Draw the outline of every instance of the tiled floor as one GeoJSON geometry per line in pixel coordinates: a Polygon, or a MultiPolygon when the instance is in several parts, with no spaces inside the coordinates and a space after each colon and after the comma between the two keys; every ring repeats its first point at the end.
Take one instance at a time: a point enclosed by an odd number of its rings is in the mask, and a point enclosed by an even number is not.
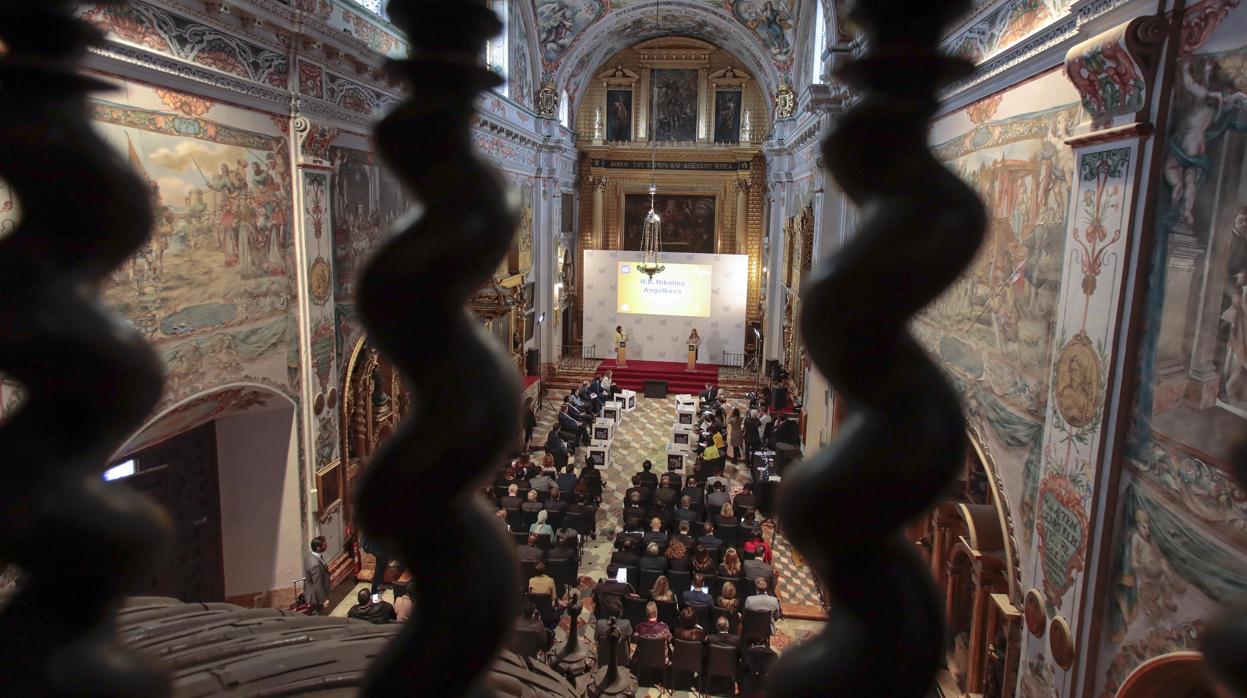
{"type": "MultiPolygon", "coordinates": [[[[598,540],[586,543],[580,570],[582,600],[587,601],[585,609],[591,608],[590,593],[597,580],[605,576],[605,568],[612,552],[612,542],[619,525],[624,493],[644,460],[651,459],[661,471],[675,413],[675,398],[649,399],[638,397],[636,410],[626,414],[616,432],[612,450],[612,461],[603,473],[606,485],[598,522],[598,540]]],[[[817,617],[822,609],[814,577],[799,555],[787,543],[781,534],[774,536],[775,566],[779,588],[779,597],[786,613],[798,613],[804,617],[817,617]]],[[[771,644],[779,653],[821,631],[823,622],[786,618],[779,621],[771,644]]],[[[539,413],[538,435],[547,433],[556,418],[553,409],[539,413]]],[[[366,585],[360,584],[333,610],[333,615],[344,616],[354,602],[355,591],[366,585]]],[[[747,468],[728,465],[727,476],[738,485],[749,477],[747,468]]],[[[587,611],[581,618],[580,630],[585,641],[592,645],[593,636],[587,611]]],[[[566,641],[567,621],[564,617],[563,624],[556,632],[555,649],[566,641]]],[[[659,696],[657,689],[642,687],[637,697],[659,696]]],[[[695,694],[677,690],[673,695],[679,698],[695,694]]],[[[584,449],[578,454],[577,463],[583,462],[584,449]]],[[[392,601],[392,593],[385,591],[385,598],[392,601]]]]}

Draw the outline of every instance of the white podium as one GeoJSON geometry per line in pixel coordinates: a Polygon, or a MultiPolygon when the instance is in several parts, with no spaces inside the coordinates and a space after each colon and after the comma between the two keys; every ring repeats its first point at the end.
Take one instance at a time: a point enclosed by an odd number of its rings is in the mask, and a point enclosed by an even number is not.
{"type": "Polygon", "coordinates": [[[602,418],[597,418],[593,425],[591,439],[595,441],[609,442],[613,439],[613,435],[616,422],[612,419],[602,418]]]}
{"type": "Polygon", "coordinates": [[[622,421],[622,417],[625,410],[624,403],[619,401],[609,401],[604,404],[602,412],[602,418],[612,420],[617,424],[622,421]]]}
{"type": "Polygon", "coordinates": [[[668,470],[676,470],[683,471],[687,462],[692,463],[692,458],[691,453],[669,446],[667,450],[667,460],[668,470]]]}
{"type": "Polygon", "coordinates": [[[681,394],[676,396],[676,407],[677,411],[684,409],[690,409],[696,411],[698,403],[698,398],[695,396],[687,394],[681,394]]]}
{"type": "Polygon", "coordinates": [[[692,426],[696,421],[696,410],[692,407],[681,406],[681,407],[677,409],[677,423],[692,426]]]}
{"type": "Polygon", "coordinates": [[[588,460],[594,464],[596,469],[604,469],[609,467],[611,457],[612,445],[608,442],[604,443],[602,442],[592,441],[588,449],[588,460]]]}
{"type": "Polygon", "coordinates": [[[634,411],[636,408],[636,395],[635,391],[627,390],[623,390],[620,395],[625,405],[625,411],[634,411]]]}

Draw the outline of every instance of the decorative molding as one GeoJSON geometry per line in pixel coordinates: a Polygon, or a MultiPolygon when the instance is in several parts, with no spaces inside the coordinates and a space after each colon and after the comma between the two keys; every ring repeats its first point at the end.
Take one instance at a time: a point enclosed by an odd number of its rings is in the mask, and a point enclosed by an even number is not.
{"type": "Polygon", "coordinates": [[[1090,119],[1090,129],[1099,130],[1111,127],[1117,119],[1137,120],[1144,117],[1148,106],[1147,91],[1154,77],[1156,55],[1167,34],[1167,22],[1162,18],[1143,15],[1070,48],[1065,61],[1065,73],[1077,90],[1090,119]]]}
{"type": "Polygon", "coordinates": [[[90,48],[90,53],[122,63],[139,66],[232,92],[263,100],[281,106],[281,111],[287,111],[291,102],[291,95],[287,92],[199,67],[190,63],[107,39],[103,46],[90,48]]]}

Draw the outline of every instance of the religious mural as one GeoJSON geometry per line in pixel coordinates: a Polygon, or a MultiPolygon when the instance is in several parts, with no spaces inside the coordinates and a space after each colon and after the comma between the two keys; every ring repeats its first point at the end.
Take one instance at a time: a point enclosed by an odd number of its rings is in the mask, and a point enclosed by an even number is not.
{"type": "MultiPolygon", "coordinates": [[[[662,220],[662,250],[672,252],[715,254],[716,197],[712,195],[691,195],[659,194],[655,199],[655,208],[662,220]]],[[[640,250],[643,240],[644,220],[650,209],[650,194],[626,194],[625,199],[625,209],[623,239],[623,250],[640,250]]]]}
{"type": "Polygon", "coordinates": [[[715,94],[714,133],[714,142],[719,143],[736,143],[740,141],[742,105],[742,90],[718,90],[715,94]]]}
{"type": "Polygon", "coordinates": [[[777,62],[791,64],[793,51],[796,41],[796,20],[799,13],[800,0],[732,0],[731,7],[738,20],[754,31],[777,62]]]}
{"type": "Polygon", "coordinates": [[[609,89],[607,93],[606,102],[607,106],[606,121],[606,141],[611,142],[624,142],[631,141],[633,118],[633,91],[629,89],[609,89]]]}
{"type": "Polygon", "coordinates": [[[951,39],[945,46],[946,50],[978,63],[1014,45],[1067,14],[1074,0],[1011,0],[996,7],[975,21],[951,39]]]}
{"type": "Polygon", "coordinates": [[[543,61],[548,65],[556,64],[580,33],[603,16],[605,9],[603,0],[536,0],[537,29],[539,49],[543,61]]]}
{"type": "Polygon", "coordinates": [[[699,77],[697,69],[654,69],[652,73],[654,85],[653,107],[655,139],[659,141],[668,141],[691,142],[697,139],[699,77]]]}
{"type": "Polygon", "coordinates": [[[509,73],[509,87],[511,99],[520,104],[532,108],[534,103],[534,95],[531,57],[529,44],[530,38],[529,30],[519,0],[512,0],[509,10],[509,24],[511,53],[509,73]]]}
{"type": "Polygon", "coordinates": [[[345,356],[363,333],[355,313],[354,302],[357,278],[372,251],[382,243],[394,229],[396,221],[411,207],[411,201],[398,179],[381,166],[373,153],[335,145],[329,149],[329,159],[333,166],[330,188],[333,251],[334,295],[337,306],[337,336],[339,356],[345,356]]]}
{"type": "Polygon", "coordinates": [[[1041,80],[997,95],[941,119],[933,129],[936,156],[980,192],[988,211],[989,233],[977,259],[960,281],[915,321],[915,332],[940,359],[964,397],[969,419],[979,426],[1004,488],[1008,507],[1019,526],[1020,568],[1029,570],[1043,453],[1044,426],[1050,390],[1050,373],[1071,191],[1075,176],[1073,154],[1064,142],[1078,121],[1077,95],[1059,74],[1052,73],[1041,80]]]}
{"type": "Polygon", "coordinates": [[[178,93],[129,84],[127,92],[133,104],[157,104],[161,109],[95,101],[92,107],[99,134],[129,161],[148,186],[155,219],[151,240],[128,263],[116,270],[103,290],[104,301],[147,337],[161,355],[167,378],[165,404],[222,384],[244,380],[260,383],[289,394],[297,392],[298,353],[291,309],[294,300],[291,189],[288,144],[284,134],[284,124],[258,113],[203,104],[178,93]],[[219,113],[247,122],[245,129],[190,114],[219,113]]]}
{"type": "Polygon", "coordinates": [[[1101,648],[1102,696],[1111,696],[1131,670],[1150,658],[1195,645],[1204,620],[1215,616],[1224,605],[1247,599],[1247,493],[1235,485],[1229,472],[1232,436],[1247,427],[1247,239],[1247,201],[1241,194],[1247,184],[1247,11],[1235,0],[1205,0],[1189,8],[1174,82],[1163,184],[1157,214],[1156,249],[1152,264],[1134,418],[1128,441],[1113,574],[1113,595],[1108,607],[1108,637],[1101,648]]]}

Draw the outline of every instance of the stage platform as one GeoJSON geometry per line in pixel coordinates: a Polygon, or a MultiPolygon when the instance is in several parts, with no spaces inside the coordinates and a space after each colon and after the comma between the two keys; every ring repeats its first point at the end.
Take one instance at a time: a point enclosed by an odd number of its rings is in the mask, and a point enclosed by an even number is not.
{"type": "Polygon", "coordinates": [[[696,371],[687,371],[687,363],[629,360],[626,367],[619,367],[614,359],[608,359],[599,364],[596,373],[612,370],[614,382],[623,388],[642,393],[645,380],[659,380],[668,382],[668,394],[697,393],[704,391],[706,383],[718,385],[718,366],[710,364],[696,364],[696,371]]]}

